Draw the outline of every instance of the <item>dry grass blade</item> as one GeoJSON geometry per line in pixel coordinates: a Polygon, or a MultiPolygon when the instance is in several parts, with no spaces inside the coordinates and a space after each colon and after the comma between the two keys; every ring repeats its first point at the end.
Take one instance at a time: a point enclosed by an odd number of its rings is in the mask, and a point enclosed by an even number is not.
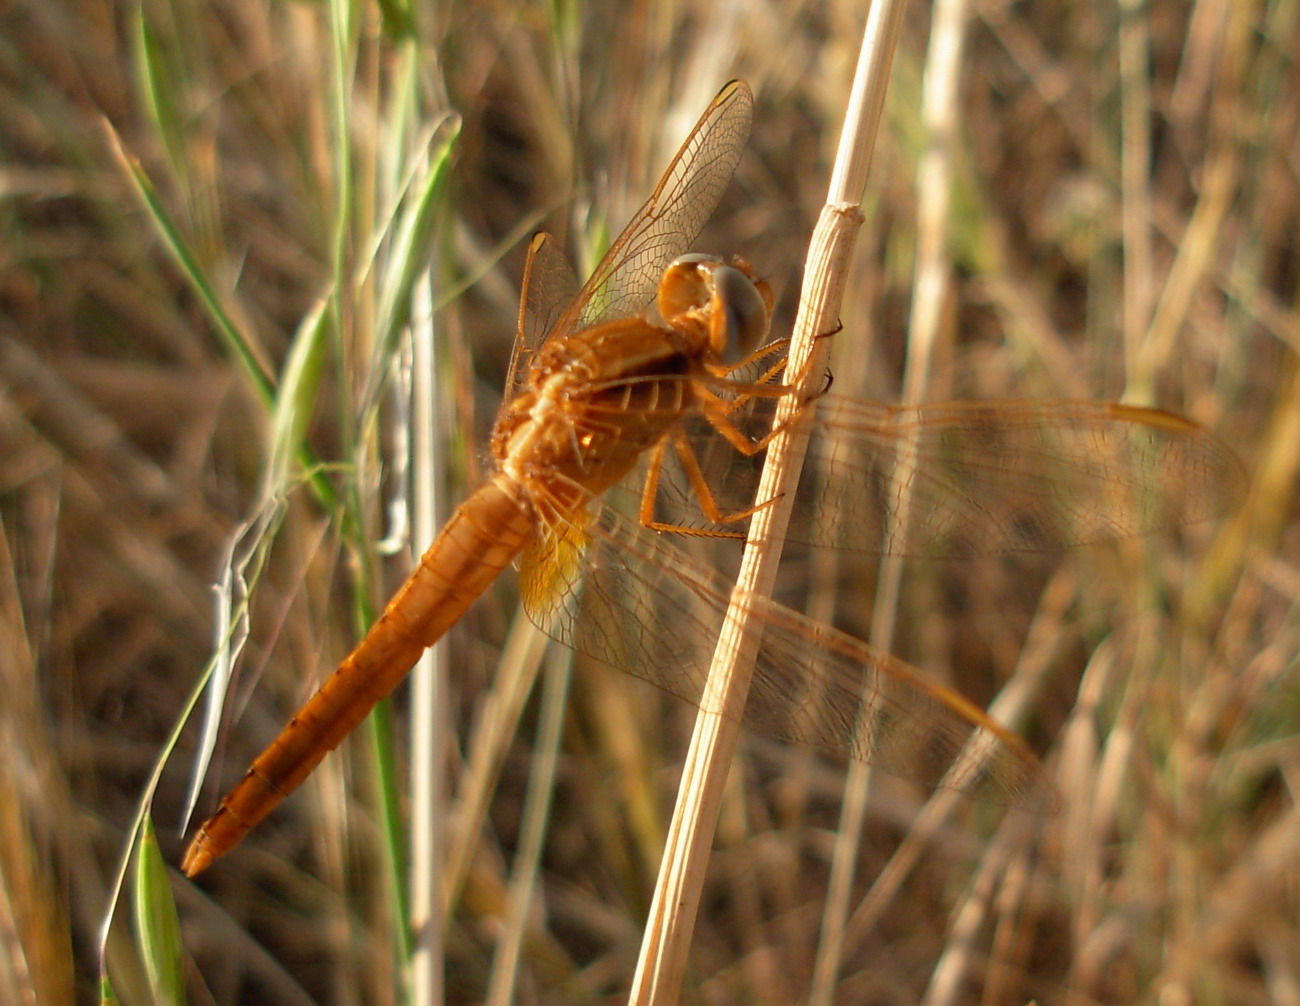
{"type": "Polygon", "coordinates": [[[9,754],[0,766],[0,799],[9,810],[4,816],[0,845],[0,997],[15,1003],[72,1002],[74,995],[74,980],[65,907],[51,885],[53,848],[58,842],[56,823],[68,813],[69,793],[57,770],[54,749],[42,718],[38,714],[37,677],[33,672],[35,656],[18,602],[19,592],[8,528],[0,523],[0,654],[0,686],[6,698],[0,713],[0,743],[9,754]]]}
{"type": "MultiPolygon", "coordinates": [[[[803,457],[797,436],[778,437],[768,448],[756,499],[779,501],[756,514],[748,530],[749,539],[728,618],[724,625],[706,685],[702,709],[683,769],[678,798],[629,1001],[642,1004],[676,1002],[693,939],[696,912],[724,785],[730,769],[748,690],[748,675],[758,643],[753,627],[746,627],[748,596],[770,596],[775,581],[784,526],[794,494],[803,457]]],[[[812,237],[787,370],[807,389],[814,386],[825,351],[818,338],[833,330],[839,316],[850,256],[861,219],[858,203],[878,128],[903,9],[901,1],[874,4],[866,27],[856,80],[828,201],[812,237]]],[[[774,423],[787,423],[795,417],[799,403],[788,397],[777,412],[774,423]]]]}

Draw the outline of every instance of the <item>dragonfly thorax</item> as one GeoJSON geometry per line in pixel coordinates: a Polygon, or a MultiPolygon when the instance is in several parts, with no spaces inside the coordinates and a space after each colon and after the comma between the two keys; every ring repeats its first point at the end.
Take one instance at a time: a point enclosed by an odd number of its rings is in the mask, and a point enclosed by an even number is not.
{"type": "Polygon", "coordinates": [[[535,501],[547,500],[551,509],[566,510],[602,493],[634,467],[641,454],[695,407],[691,376],[700,371],[691,354],[683,351],[681,333],[644,318],[629,318],[601,324],[548,344],[537,355],[525,379],[525,390],[503,408],[493,434],[492,451],[503,473],[523,487],[535,501]]]}

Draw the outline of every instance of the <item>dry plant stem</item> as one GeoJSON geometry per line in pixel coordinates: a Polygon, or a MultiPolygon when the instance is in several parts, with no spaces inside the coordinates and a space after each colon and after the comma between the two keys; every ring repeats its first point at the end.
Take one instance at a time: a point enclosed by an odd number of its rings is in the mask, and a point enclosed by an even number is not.
{"type": "Polygon", "coordinates": [[[485,1001],[488,1006],[507,1006],[516,1001],[520,967],[538,881],[550,810],[555,792],[555,781],[572,669],[572,652],[550,647],[543,683],[538,734],[531,761],[518,850],[515,855],[505,908],[500,923],[502,931],[494,956],[488,994],[485,1001]]]}
{"type": "MultiPolygon", "coordinates": [[[[749,597],[770,595],[802,461],[803,445],[784,435],[769,446],[756,500],[779,500],[754,516],[735,591],[718,643],[686,761],[629,1002],[666,1004],[677,1002],[691,942],[707,859],[746,701],[758,639],[748,628],[749,597]]],[[[828,347],[820,336],[832,331],[838,323],[846,275],[862,216],[858,208],[883,107],[891,62],[901,24],[903,4],[896,0],[874,4],[870,12],[828,198],[812,237],[787,371],[814,388],[828,347]]],[[[776,421],[785,422],[801,407],[797,399],[783,400],[776,421]]]]}
{"type": "MultiPolygon", "coordinates": [[[[443,918],[440,883],[443,871],[447,835],[442,761],[439,757],[448,716],[446,708],[446,647],[436,644],[417,662],[412,681],[412,758],[410,838],[410,926],[414,938],[409,987],[415,1002],[441,1002],[443,995],[443,918]]],[[[412,543],[432,541],[440,527],[438,472],[443,470],[443,445],[437,420],[435,380],[436,373],[431,277],[416,285],[413,317],[422,321],[412,326],[412,403],[413,499],[412,543]]]]}
{"type": "MultiPolygon", "coordinates": [[[[947,223],[951,198],[953,145],[956,134],[956,100],[967,7],[966,0],[939,0],[935,9],[923,84],[922,119],[927,141],[918,166],[918,241],[902,400],[905,405],[923,401],[950,275],[947,223]]],[[[834,999],[870,786],[871,766],[855,761],[848,769],[809,1001],[814,1006],[828,1006],[834,999]]],[[[903,564],[901,555],[884,556],[878,575],[869,642],[885,652],[892,652],[903,564]]],[[[898,501],[889,516],[891,537],[905,537],[911,510],[909,489],[913,473],[899,467],[893,474],[892,499],[898,501]]],[[[863,722],[858,730],[871,731],[871,723],[863,722]]]]}
{"type": "Polygon", "coordinates": [[[454,907],[459,903],[476,854],[479,850],[485,821],[510,743],[516,734],[525,703],[532,692],[545,650],[548,638],[518,609],[511,623],[512,627],[503,650],[496,681],[478,722],[474,725],[468,754],[456,787],[457,798],[449,816],[447,851],[442,878],[442,910],[445,920],[450,919],[454,907]]]}
{"type": "Polygon", "coordinates": [[[1123,322],[1127,369],[1132,386],[1127,401],[1148,401],[1152,392],[1153,370],[1139,366],[1144,362],[1141,348],[1145,343],[1151,318],[1153,281],[1152,266],[1150,168],[1151,158],[1149,130],[1151,98],[1148,76],[1150,40],[1143,6],[1130,0],[1122,0],[1118,50],[1122,92],[1122,150],[1124,263],[1123,322]]]}
{"type": "MultiPolygon", "coordinates": [[[[732,603],[724,624],[684,767],[681,785],[629,1002],[634,1003],[676,1003],[685,968],[706,862],[746,700],[758,639],[746,630],[747,598],[770,594],[789,508],[777,505],[755,514],[732,603]]],[[[856,205],[825,206],[813,236],[791,361],[816,378],[825,343],[815,343],[816,333],[834,329],[848,261],[862,218],[856,205]]],[[[779,437],[770,445],[759,491],[760,498],[791,499],[802,461],[800,438],[779,437]]],[[[780,423],[800,407],[797,400],[786,398],[777,414],[780,423]]]]}
{"type": "Polygon", "coordinates": [[[941,956],[937,962],[924,997],[920,1000],[921,1006],[949,1006],[959,998],[976,952],[976,944],[985,926],[992,905],[997,896],[999,883],[1012,855],[1022,843],[1014,837],[1008,838],[1007,831],[1025,830],[1023,818],[1016,818],[1016,828],[1007,828],[1011,821],[1004,822],[1003,833],[982,858],[980,868],[963,904],[956,910],[941,956]]]}
{"type": "MultiPolygon", "coordinates": [[[[1021,658],[1008,683],[989,708],[989,715],[999,723],[1013,722],[1024,717],[1038,697],[1061,657],[1064,636],[1060,630],[1064,614],[1077,594],[1077,578],[1069,572],[1059,572],[1044,592],[1041,605],[1022,650],[1021,658]]],[[[841,943],[847,954],[855,953],[870,936],[933,840],[963,801],[957,790],[940,787],[930,798],[910,828],[906,836],[845,925],[841,943]]],[[[954,769],[959,769],[966,760],[983,757],[983,746],[977,733],[954,769]]],[[[1009,833],[1024,838],[1024,830],[1017,825],[1004,825],[1000,839],[1009,833]]],[[[980,880],[977,875],[973,886],[978,890],[980,880]]]]}

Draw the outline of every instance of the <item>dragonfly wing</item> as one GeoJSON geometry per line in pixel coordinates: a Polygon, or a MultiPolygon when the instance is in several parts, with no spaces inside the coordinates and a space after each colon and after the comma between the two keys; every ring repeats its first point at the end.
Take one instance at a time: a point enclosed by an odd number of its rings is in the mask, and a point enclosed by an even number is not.
{"type": "MultiPolygon", "coordinates": [[[[960,695],[926,678],[921,672],[863,642],[763,598],[745,602],[763,629],[743,723],[771,737],[869,761],[883,770],[931,786],[945,786],[1002,804],[1039,801],[1045,792],[1040,765],[1019,740],[960,695]],[[979,764],[966,760],[955,774],[950,771],[977,728],[988,730],[987,757],[979,764]]],[[[526,610],[543,631],[581,653],[644,680],[700,708],[705,680],[732,590],[725,580],[691,561],[664,536],[653,534],[607,507],[590,526],[555,525],[522,560],[521,574],[526,610]]]]}
{"type": "Polygon", "coordinates": [[[801,516],[803,536],[814,542],[841,546],[869,539],[880,553],[929,556],[1048,551],[1128,537],[1188,524],[1226,513],[1241,503],[1247,482],[1243,467],[1230,448],[1204,428],[1171,413],[1104,402],[1077,401],[961,402],[910,407],[895,407],[830,397],[818,406],[809,435],[814,466],[804,477],[817,486],[801,516]],[[907,506],[906,524],[890,519],[907,506]]]}
{"type": "MultiPolygon", "coordinates": [[[[806,461],[788,533],[789,540],[859,552],[941,557],[1012,552],[1047,552],[1185,525],[1230,512],[1242,501],[1249,480],[1232,449],[1203,427],[1167,412],[1104,402],[1078,401],[959,402],[899,407],[829,395],[817,400],[812,420],[796,434],[808,438],[806,461]],[[896,519],[906,504],[906,524],[896,519]]],[[[691,441],[721,509],[735,511],[752,504],[761,460],[743,458],[701,421],[695,422],[691,441]]],[[[700,509],[688,481],[674,464],[661,479],[665,520],[698,525],[700,509]]],[[[757,403],[746,430],[755,436],[770,427],[766,401],[757,403]]]]}
{"type": "Polygon", "coordinates": [[[723,87],[682,144],[653,193],[631,219],[553,329],[563,335],[612,318],[639,315],[654,298],[664,270],[671,261],[687,251],[715,209],[741,157],[750,129],[753,99],[748,84],[734,80],[723,87]]]}
{"type": "Polygon", "coordinates": [[[573,301],[579,288],[578,280],[566,256],[553,237],[547,233],[539,233],[533,238],[528,251],[523,278],[516,339],[505,386],[503,402],[508,403],[520,392],[532,356],[556,325],[566,306],[573,301]]]}

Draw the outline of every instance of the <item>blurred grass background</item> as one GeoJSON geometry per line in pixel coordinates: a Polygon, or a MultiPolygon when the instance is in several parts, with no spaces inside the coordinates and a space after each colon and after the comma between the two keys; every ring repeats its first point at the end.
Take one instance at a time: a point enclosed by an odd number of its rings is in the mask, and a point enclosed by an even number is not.
{"type": "MultiPolygon", "coordinates": [[[[754,133],[734,185],[698,247],[745,254],[779,289],[778,329],[789,324],[807,236],[822,199],[865,11],[857,4],[623,4],[452,3],[417,12],[319,4],[18,2],[0,10],[0,187],[4,240],[0,245],[0,805],[9,807],[0,848],[0,1000],[58,1003],[95,994],[97,930],[141,790],[212,646],[212,584],[226,540],[255,504],[272,440],[269,406],[248,375],[275,377],[310,313],[323,303],[322,383],[296,417],[329,495],[295,481],[252,607],[252,635],[218,772],[229,783],[346,648],[408,563],[381,557],[394,419],[365,412],[366,393],[389,367],[385,299],[410,261],[395,254],[415,153],[462,122],[430,239],[445,432],[445,486],[452,502],[477,478],[513,335],[524,234],[546,225],[573,247],[596,245],[647,193],[681,134],[727,77],[746,77],[758,94],[754,133]],[[179,269],[112,151],[105,120],[141,165],[193,259],[179,269]],[[217,318],[245,341],[249,363],[234,358],[217,318]]],[[[921,794],[886,781],[868,811],[831,1002],[1300,1002],[1296,800],[1300,554],[1294,494],[1300,437],[1297,6],[1156,0],[1140,8],[1036,1],[971,4],[960,83],[951,230],[954,283],[945,301],[931,397],[1112,397],[1179,410],[1223,433],[1253,471],[1251,501],[1229,520],[1036,564],[909,565],[895,652],[986,702],[1017,675],[1038,681],[1027,729],[1061,795],[1061,813],[1004,820],[1000,808],[966,807],[905,871],[896,857],[921,794]]],[[[192,999],[222,1002],[394,1002],[403,982],[368,747],[354,743],[197,887],[177,880],[192,999]]],[[[615,1002],[629,983],[691,713],[611,675],[577,669],[532,908],[524,917],[513,998],[530,1003],[615,1002]]],[[[841,797],[842,765],[753,741],[734,778],[701,908],[687,1001],[785,1003],[808,999],[841,797]]],[[[484,818],[469,813],[469,753],[506,685],[496,670],[516,603],[509,577],[449,637],[454,738],[441,759],[467,856],[448,893],[447,1001],[480,1002],[500,965],[501,916],[521,831],[537,710],[499,747],[484,818]]],[[[930,10],[914,6],[900,48],[835,368],[837,392],[897,398],[915,261],[919,106],[930,10]],[[871,326],[870,352],[850,339],[871,326]]],[[[175,863],[192,730],[164,774],[153,806],[167,857],[175,863]]],[[[148,1001],[128,925],[116,923],[108,963],[123,1002],[148,1001]]],[[[860,579],[833,580],[845,624],[865,632],[860,579]]]]}

